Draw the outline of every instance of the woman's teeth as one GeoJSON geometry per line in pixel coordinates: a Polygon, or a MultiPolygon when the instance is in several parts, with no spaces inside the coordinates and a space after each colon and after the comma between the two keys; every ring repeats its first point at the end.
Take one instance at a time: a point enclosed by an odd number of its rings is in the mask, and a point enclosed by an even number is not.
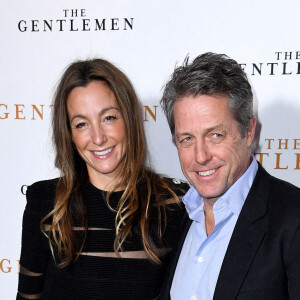
{"type": "Polygon", "coordinates": [[[108,149],[103,151],[93,151],[93,153],[99,156],[103,156],[109,153],[113,150],[114,147],[112,147],[108,149]]]}

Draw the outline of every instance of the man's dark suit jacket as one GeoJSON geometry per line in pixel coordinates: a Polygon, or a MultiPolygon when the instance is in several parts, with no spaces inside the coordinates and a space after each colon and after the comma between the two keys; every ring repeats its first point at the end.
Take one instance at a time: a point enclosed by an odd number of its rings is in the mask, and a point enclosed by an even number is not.
{"type": "MultiPolygon", "coordinates": [[[[300,299],[300,189],[288,183],[271,176],[259,165],[255,179],[247,197],[236,224],[223,261],[217,282],[213,300],[231,300],[235,299],[242,300],[271,300],[300,299]]],[[[173,253],[163,286],[160,299],[169,299],[170,291],[175,270],[184,241],[192,221],[186,216],[183,226],[182,237],[178,248],[173,253]]]]}

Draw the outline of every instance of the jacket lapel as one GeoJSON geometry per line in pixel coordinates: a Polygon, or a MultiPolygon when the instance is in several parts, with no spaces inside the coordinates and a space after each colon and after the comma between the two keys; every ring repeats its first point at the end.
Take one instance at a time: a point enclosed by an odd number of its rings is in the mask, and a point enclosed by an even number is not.
{"type": "Polygon", "coordinates": [[[267,203],[269,192],[270,180],[271,176],[259,165],[258,171],[252,186],[246,199],[238,219],[226,252],[224,259],[217,282],[213,300],[235,299],[243,283],[256,252],[265,235],[267,228],[267,218],[265,217],[267,208],[267,203]]]}

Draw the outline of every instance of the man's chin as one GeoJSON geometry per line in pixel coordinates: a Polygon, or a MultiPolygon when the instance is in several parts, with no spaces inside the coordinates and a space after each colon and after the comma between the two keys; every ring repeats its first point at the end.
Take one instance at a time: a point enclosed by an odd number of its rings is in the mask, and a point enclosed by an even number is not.
{"type": "Polygon", "coordinates": [[[202,188],[198,188],[194,186],[197,191],[201,197],[202,196],[205,199],[209,201],[210,202],[214,202],[224,194],[225,193],[217,190],[206,190],[202,188]]]}

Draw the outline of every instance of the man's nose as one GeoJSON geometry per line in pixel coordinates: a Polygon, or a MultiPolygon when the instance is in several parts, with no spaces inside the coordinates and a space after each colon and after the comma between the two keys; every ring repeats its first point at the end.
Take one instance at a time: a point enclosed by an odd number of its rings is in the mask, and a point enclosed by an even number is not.
{"type": "Polygon", "coordinates": [[[211,159],[211,155],[210,153],[209,146],[206,142],[202,140],[198,140],[195,145],[195,158],[196,162],[200,164],[204,164],[211,159]]]}

